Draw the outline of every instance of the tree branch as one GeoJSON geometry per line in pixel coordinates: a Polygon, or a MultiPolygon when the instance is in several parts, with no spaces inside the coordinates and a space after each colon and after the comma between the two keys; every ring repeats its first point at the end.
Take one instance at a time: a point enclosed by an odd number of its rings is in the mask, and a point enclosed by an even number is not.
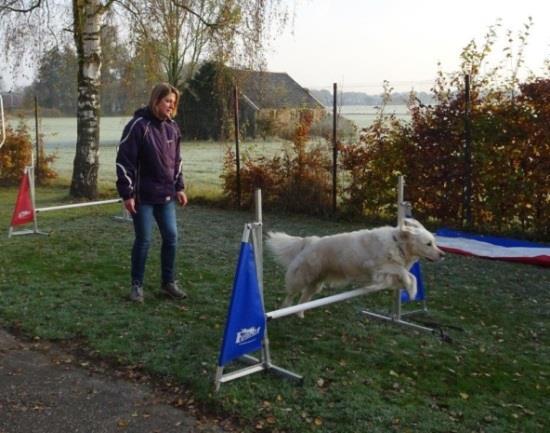
{"type": "Polygon", "coordinates": [[[187,6],[177,1],[173,1],[174,5],[188,12],[198,18],[201,23],[210,28],[215,29],[219,28],[222,24],[219,22],[209,22],[204,19],[203,16],[187,6]]]}
{"type": "Polygon", "coordinates": [[[37,1],[33,4],[32,4],[27,8],[14,7],[14,4],[15,5],[21,2],[18,0],[12,0],[0,5],[0,11],[4,11],[20,13],[28,13],[41,6],[41,1],[43,0],[34,0],[37,1]]]}

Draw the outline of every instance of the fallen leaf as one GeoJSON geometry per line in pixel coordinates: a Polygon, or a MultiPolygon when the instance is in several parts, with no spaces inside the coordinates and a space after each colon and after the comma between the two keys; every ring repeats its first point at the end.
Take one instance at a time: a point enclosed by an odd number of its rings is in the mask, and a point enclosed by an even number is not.
{"type": "Polygon", "coordinates": [[[127,420],[123,419],[119,419],[118,421],[117,419],[117,427],[123,429],[127,428],[129,426],[129,422],[127,420]]]}

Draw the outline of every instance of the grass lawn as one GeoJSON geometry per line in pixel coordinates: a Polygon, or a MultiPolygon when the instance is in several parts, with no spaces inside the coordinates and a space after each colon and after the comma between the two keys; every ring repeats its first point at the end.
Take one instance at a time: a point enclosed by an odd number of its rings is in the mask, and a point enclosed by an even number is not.
{"type": "MultiPolygon", "coordinates": [[[[169,382],[191,390],[196,403],[206,412],[239,419],[241,431],[353,433],[420,432],[550,432],[549,302],[550,270],[526,265],[451,256],[441,263],[422,265],[429,298],[429,319],[444,324],[453,341],[450,345],[434,336],[369,320],[359,312],[365,307],[375,309],[389,306],[390,296],[386,293],[360,298],[307,312],[304,321],[293,316],[270,323],[269,333],[274,364],[305,375],[303,387],[269,374],[257,374],[223,385],[219,393],[214,392],[213,381],[243,225],[253,219],[252,213],[192,205],[178,212],[181,237],[178,259],[178,274],[190,300],[176,302],[157,296],[159,268],[159,240],[156,236],[148,264],[145,289],[146,301],[142,306],[128,302],[129,256],[133,236],[131,224],[112,221],[111,216],[119,214],[118,204],[40,214],[40,229],[52,231],[49,236],[0,237],[0,326],[17,329],[30,338],[76,341],[92,354],[124,365],[135,366],[169,382]]],[[[265,230],[281,230],[296,234],[327,234],[359,228],[355,225],[312,218],[264,213],[265,230]]],[[[266,309],[275,310],[283,298],[283,272],[266,253],[264,269],[266,309]]],[[[16,188],[0,188],[0,224],[7,232],[16,194],[16,188]]],[[[58,203],[66,196],[66,187],[37,189],[42,205],[58,203]]]]}

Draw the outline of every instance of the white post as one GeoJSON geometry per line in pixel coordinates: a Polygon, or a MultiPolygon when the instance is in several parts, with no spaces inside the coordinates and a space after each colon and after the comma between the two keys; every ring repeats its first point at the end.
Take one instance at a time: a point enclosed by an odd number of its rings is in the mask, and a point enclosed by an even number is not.
{"type": "MultiPolygon", "coordinates": [[[[398,178],[397,193],[397,207],[398,211],[397,220],[397,226],[402,227],[406,212],[404,200],[404,176],[400,174],[398,178]]],[[[392,315],[394,319],[399,320],[401,319],[401,290],[398,288],[394,289],[394,293],[393,308],[392,315]]]]}
{"type": "Polygon", "coordinates": [[[397,223],[398,227],[402,226],[405,217],[404,194],[404,176],[400,175],[398,178],[397,199],[398,216],[397,223]]]}
{"type": "MultiPolygon", "coordinates": [[[[265,311],[263,277],[263,252],[262,201],[261,189],[257,188],[254,192],[255,214],[255,223],[253,226],[253,242],[256,266],[257,277],[263,311],[265,311]]],[[[269,340],[267,327],[266,327],[262,344],[261,357],[261,361],[265,368],[269,368],[271,364],[271,358],[269,340]]]]}
{"type": "Polygon", "coordinates": [[[254,234],[257,236],[254,240],[254,247],[258,278],[258,281],[263,303],[263,250],[262,207],[262,200],[261,189],[256,189],[254,194],[255,200],[255,217],[254,234]]]}
{"type": "Polygon", "coordinates": [[[32,161],[32,165],[27,167],[27,174],[29,177],[30,190],[32,207],[33,207],[33,233],[38,234],[45,234],[39,231],[38,227],[37,216],[37,212],[35,200],[35,186],[34,165],[34,161],[32,161]]]}

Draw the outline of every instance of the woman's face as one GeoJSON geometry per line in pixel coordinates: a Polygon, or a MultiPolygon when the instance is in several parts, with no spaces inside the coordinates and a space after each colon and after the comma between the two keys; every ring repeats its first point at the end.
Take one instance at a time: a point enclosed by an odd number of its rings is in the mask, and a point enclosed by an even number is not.
{"type": "Polygon", "coordinates": [[[173,93],[169,93],[157,103],[156,108],[157,114],[159,118],[163,120],[172,118],[172,113],[174,112],[176,101],[176,95],[173,93]]]}

